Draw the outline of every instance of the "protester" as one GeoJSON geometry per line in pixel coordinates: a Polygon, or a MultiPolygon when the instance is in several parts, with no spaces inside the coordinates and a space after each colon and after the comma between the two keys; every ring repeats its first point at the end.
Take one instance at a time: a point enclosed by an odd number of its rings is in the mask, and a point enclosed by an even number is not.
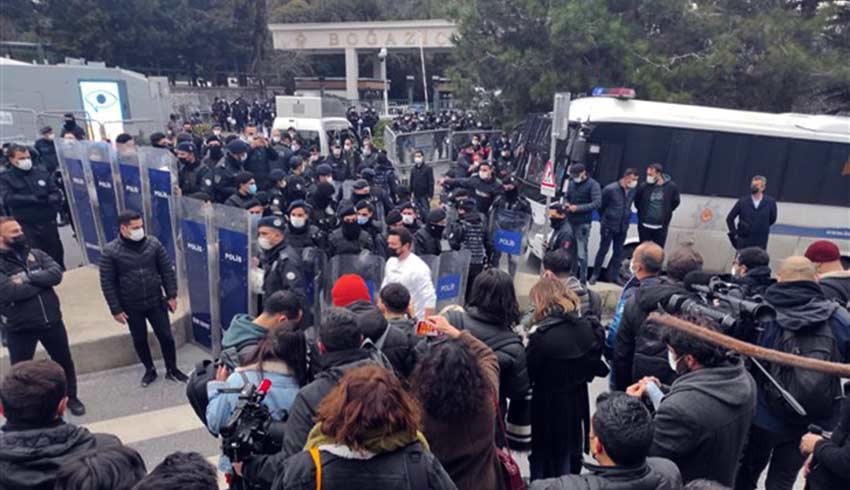
{"type": "Polygon", "coordinates": [[[382,288],[379,294],[377,304],[390,326],[396,327],[405,332],[414,332],[416,325],[416,318],[412,308],[411,297],[409,292],[402,284],[396,283],[389,283],[382,288]]]}
{"type": "Polygon", "coordinates": [[[418,208],[423,215],[427,215],[430,210],[430,202],[433,198],[435,186],[433,167],[425,163],[424,159],[424,155],[421,150],[417,150],[414,154],[414,166],[411,170],[410,179],[410,187],[418,208]]]}
{"type": "Polygon", "coordinates": [[[638,171],[633,168],[627,168],[620,179],[607,185],[602,189],[600,206],[598,210],[600,217],[600,242],[594,262],[592,275],[589,281],[592,286],[601,276],[602,267],[609,248],[613,248],[607,271],[607,282],[620,282],[620,268],[624,245],[630,224],[631,210],[635,195],[635,189],[638,183],[638,171]]]}
{"type": "Polygon", "coordinates": [[[6,420],[0,431],[0,488],[20,490],[53,490],[57,474],[64,464],[87,452],[121,445],[121,441],[113,435],[90,433],[86,428],[66,423],[63,418],[68,402],[65,372],[57,363],[47,360],[30,361],[14,364],[0,384],[0,413],[6,420]]]}
{"type": "Polygon", "coordinates": [[[837,245],[831,241],[819,240],[809,245],[805,253],[806,257],[814,263],[817,271],[818,283],[824,294],[829,299],[833,299],[846,307],[850,307],[850,271],[844,270],[840,251],[837,245]]]}
{"type": "Polygon", "coordinates": [[[67,330],[63,321],[58,297],[53,287],[61,282],[63,275],[62,268],[43,251],[29,247],[21,227],[14,218],[0,216],[0,318],[0,326],[3,330],[9,354],[9,360],[12,365],[33,358],[39,341],[50,357],[61,365],[65,373],[69,400],[68,407],[72,414],[79,416],[85,414],[85,407],[78,397],[76,371],[70,350],[67,330]]]}
{"type": "Polygon", "coordinates": [[[338,255],[356,255],[363,251],[370,251],[374,249],[374,244],[369,233],[363,229],[357,221],[357,212],[353,206],[348,205],[339,209],[338,214],[340,222],[340,227],[332,232],[328,238],[327,255],[331,257],[338,255]]]}
{"type": "Polygon", "coordinates": [[[649,457],[654,427],[651,415],[640,401],[621,392],[616,392],[600,394],[596,401],[596,410],[590,423],[590,452],[599,465],[583,463],[587,473],[580,475],[569,475],[551,479],[537,480],[531,483],[529,490],[576,490],[597,489],[662,490],[678,490],[682,488],[681,474],[675,464],[665,458],[649,457]]]}
{"type": "Polygon", "coordinates": [[[70,460],[62,465],[57,473],[55,486],[52,490],[131,490],[146,474],[146,469],[144,461],[136,450],[123,446],[118,446],[99,450],[94,450],[70,460]]]}
{"type": "Polygon", "coordinates": [[[215,468],[201,455],[195,452],[176,452],[169,455],[133,488],[133,490],[170,490],[174,489],[185,490],[219,490],[215,468]]]}
{"type": "Polygon", "coordinates": [[[604,332],[598,323],[592,323],[578,314],[579,298],[557,278],[543,278],[532,287],[529,295],[534,307],[533,325],[530,330],[526,353],[529,376],[533,392],[532,401],[532,428],[530,465],[532,479],[552,478],[571,473],[578,474],[581,469],[582,452],[587,436],[586,429],[590,421],[590,411],[587,385],[594,377],[607,375],[608,371],[601,359],[604,332]]]}
{"type": "MultiPolygon", "coordinates": [[[[741,460],[741,466],[735,486],[739,490],[751,490],[755,488],[762,472],[767,467],[766,487],[772,490],[791,490],[805,459],[799,452],[799,443],[809,424],[816,424],[828,431],[832,429],[837,410],[835,401],[841,394],[840,380],[833,376],[790,367],[772,366],[768,364],[767,369],[801,404],[808,415],[802,416],[790,409],[785,400],[769,381],[760,376],[759,382],[757,411],[750,432],[747,447],[741,460]]],[[[778,274],[778,282],[766,290],[764,298],[776,311],[776,320],[761,323],[760,345],[801,356],[836,362],[847,362],[850,358],[850,313],[836,302],[826,299],[816,280],[816,267],[806,257],[792,256],[783,261],[778,274]]]]}
{"type": "Polygon", "coordinates": [[[132,336],[134,348],[145,370],[140,385],[145,388],[158,377],[148,345],[147,321],[149,322],[159,343],[166,369],[166,379],[178,382],[185,382],[189,379],[177,366],[175,341],[172,334],[168,313],[175,313],[177,308],[177,279],[173,264],[165,248],[154,236],[146,235],[141,215],[135,211],[126,210],[118,214],[119,237],[105,246],[99,264],[101,289],[111,314],[116,322],[127,325],[132,336]]]}
{"type": "Polygon", "coordinates": [[[570,180],[565,196],[566,200],[567,220],[571,226],[575,241],[575,253],[578,260],[580,282],[585,285],[587,281],[588,255],[588,244],[593,213],[601,206],[601,191],[599,183],[590,176],[584,164],[576,163],[569,167],[570,180]]]}
{"type": "Polygon", "coordinates": [[[77,140],[82,140],[86,139],[86,131],[81,127],[77,124],[75,116],[71,113],[65,113],[63,117],[64,117],[64,122],[62,130],[72,132],[77,140]]]}
{"type": "Polygon", "coordinates": [[[391,283],[400,283],[410,292],[414,315],[418,318],[424,318],[433,314],[436,306],[436,293],[431,278],[431,269],[417,255],[412,252],[413,244],[413,238],[410,232],[405,229],[392,229],[388,231],[387,244],[387,249],[390,256],[386,264],[382,287],[391,283]]]}
{"type": "Polygon", "coordinates": [[[553,277],[564,283],[567,288],[577,295],[580,303],[577,312],[580,316],[594,316],[598,322],[602,317],[602,301],[599,294],[582,285],[572,274],[574,261],[572,255],[564,249],[558,249],[558,250],[546,252],[544,256],[542,265],[543,273],[541,277],[553,277]]]}
{"type": "Polygon", "coordinates": [[[771,226],[777,221],[777,203],[771,196],[765,194],[767,178],[756,174],[752,179],[750,187],[750,194],[739,198],[727,215],[726,222],[733,245],[739,250],[748,247],[759,247],[766,250],[771,226]]]}
{"type": "Polygon", "coordinates": [[[646,181],[637,188],[634,201],[638,216],[638,230],[641,243],[651,240],[664,249],[666,242],[669,226],[673,213],[678,207],[680,203],[680,195],[677,187],[669,175],[664,173],[663,166],[659,163],[652,163],[646,170],[646,181]]]}
{"type": "MultiPolygon", "coordinates": [[[[644,378],[627,389],[628,394],[639,397],[646,392],[648,383],[655,383],[665,394],[656,410],[654,420],[655,425],[651,455],[669,459],[676,463],[686,483],[694,479],[705,478],[729,485],[733,484],[756,405],[756,385],[739,357],[727,356],[723,349],[679,330],[666,328],[662,339],[668,348],[669,366],[679,375],[668,389],[656,378],[644,378]]],[[[704,318],[690,318],[693,322],[714,330],[718,329],[704,318]]]]}
{"type": "Polygon", "coordinates": [[[499,388],[499,369],[498,360],[492,350],[468,331],[461,331],[452,326],[442,317],[431,317],[427,321],[435,330],[446,337],[445,341],[436,342],[423,354],[410,381],[413,394],[422,407],[423,431],[432,451],[460,490],[472,490],[482,488],[497,490],[505,488],[505,483],[496,453],[494,421],[498,415],[497,396],[499,388]]]}
{"type": "Polygon", "coordinates": [[[236,187],[236,191],[224,201],[225,205],[247,210],[254,213],[259,214],[262,210],[262,206],[256,196],[259,189],[252,173],[245,171],[241,171],[234,175],[233,180],[236,187]]]}
{"type": "Polygon", "coordinates": [[[315,425],[312,429],[303,451],[288,459],[283,472],[274,480],[273,490],[305,490],[314,488],[357,490],[403,486],[413,488],[423,484],[434,490],[447,490],[457,488],[431,451],[424,437],[420,431],[420,414],[417,405],[392,373],[376,365],[356,367],[345,374],[334,389],[330,391],[319,406],[315,425]]]}

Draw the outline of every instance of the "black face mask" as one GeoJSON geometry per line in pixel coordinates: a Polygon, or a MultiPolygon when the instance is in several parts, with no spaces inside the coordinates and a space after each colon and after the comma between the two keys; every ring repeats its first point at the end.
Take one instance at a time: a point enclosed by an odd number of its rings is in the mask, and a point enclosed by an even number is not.
{"type": "Polygon", "coordinates": [[[429,225],[429,230],[432,235],[433,236],[437,238],[441,238],[445,229],[445,225],[441,225],[431,224],[433,225],[429,225]]]}
{"type": "Polygon", "coordinates": [[[191,161],[187,159],[179,159],[180,164],[187,166],[193,166],[197,163],[195,161],[191,161]]]}
{"type": "Polygon", "coordinates": [[[565,218],[557,218],[554,217],[550,218],[550,223],[552,227],[553,228],[558,229],[556,228],[560,228],[561,224],[565,221],[565,218]]]}
{"type": "Polygon", "coordinates": [[[518,195],[519,190],[516,188],[514,188],[509,190],[505,190],[505,194],[508,199],[512,201],[516,199],[518,195]]]}
{"type": "Polygon", "coordinates": [[[359,224],[355,222],[351,223],[347,222],[342,222],[342,233],[345,238],[349,240],[354,240],[358,238],[360,234],[362,229],[359,224]]]}
{"type": "Polygon", "coordinates": [[[757,186],[751,186],[751,190],[750,188],[752,194],[757,194],[760,192],[760,188],[757,186]]]}
{"type": "Polygon", "coordinates": [[[391,248],[387,248],[388,254],[392,257],[399,257],[400,255],[400,251],[399,249],[391,248]]]}
{"type": "Polygon", "coordinates": [[[28,241],[25,235],[22,234],[15,237],[10,238],[8,242],[8,246],[18,253],[23,254],[29,247],[28,241]]]}
{"type": "Polygon", "coordinates": [[[209,147],[209,154],[211,158],[217,160],[221,158],[223,156],[223,152],[222,148],[215,146],[211,146],[213,147],[209,147]]]}

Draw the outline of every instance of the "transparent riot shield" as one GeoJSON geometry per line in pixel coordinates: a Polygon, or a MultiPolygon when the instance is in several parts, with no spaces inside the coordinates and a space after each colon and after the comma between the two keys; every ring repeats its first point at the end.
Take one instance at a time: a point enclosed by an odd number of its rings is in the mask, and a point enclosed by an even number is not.
{"type": "Polygon", "coordinates": [[[504,209],[495,209],[491,212],[490,221],[490,230],[492,242],[496,251],[500,253],[517,256],[523,254],[527,245],[525,238],[528,234],[532,219],[532,215],[520,211],[504,209]]]}
{"type": "Polygon", "coordinates": [[[343,199],[347,200],[351,200],[353,192],[353,188],[354,182],[353,180],[346,180],[341,184],[343,199]]]}
{"type": "Polygon", "coordinates": [[[118,200],[115,190],[115,184],[112,160],[111,149],[107,143],[99,142],[87,142],[85,152],[93,180],[96,199],[94,203],[99,219],[104,244],[116,239],[119,235],[117,218],[118,212],[118,200]]]}
{"type": "Polygon", "coordinates": [[[433,285],[437,283],[439,271],[439,256],[435,255],[417,255],[422,261],[426,263],[431,271],[432,281],[433,285]]]}
{"type": "Polygon", "coordinates": [[[120,182],[119,201],[122,209],[135,211],[144,215],[145,209],[142,191],[141,171],[139,163],[139,155],[135,149],[119,149],[117,152],[118,174],[120,182]]]}
{"type": "Polygon", "coordinates": [[[434,282],[437,302],[437,311],[441,310],[445,307],[451,305],[463,305],[466,288],[471,255],[468,250],[463,250],[440,253],[436,278],[434,282]]]}
{"type": "Polygon", "coordinates": [[[331,291],[338,278],[346,274],[357,274],[363,278],[368,288],[370,296],[373,300],[381,285],[383,277],[385,262],[382,257],[366,252],[357,255],[347,254],[334,256],[327,261],[323,274],[322,287],[322,307],[326,308],[332,306],[331,291]]]}
{"type": "Polygon", "coordinates": [[[179,224],[180,246],[184,260],[186,281],[190,313],[192,338],[195,342],[216,353],[220,352],[221,334],[220,323],[217,318],[219,312],[213,306],[216,300],[211,286],[214,282],[211,274],[213,258],[212,247],[214,240],[212,233],[213,206],[202,201],[186,197],[182,197],[177,200],[179,212],[179,224]]]}
{"type": "Polygon", "coordinates": [[[85,264],[90,265],[97,265],[100,259],[102,248],[102,244],[98,228],[98,221],[93,206],[94,197],[93,181],[84,162],[86,155],[87,148],[83,142],[63,140],[56,141],[57,155],[65,185],[66,195],[76,231],[76,235],[81,247],[85,264]]]}
{"type": "Polygon", "coordinates": [[[174,264],[178,264],[176,242],[176,216],[174,203],[174,197],[179,194],[176,159],[170,151],[158,148],[144,147],[139,149],[139,161],[142,171],[142,180],[143,194],[147,196],[149,204],[146,214],[146,223],[150,233],[155,236],[165,247],[174,264]]]}
{"type": "Polygon", "coordinates": [[[305,247],[301,252],[302,275],[305,281],[304,288],[304,293],[306,298],[305,313],[305,325],[316,325],[321,319],[321,306],[322,302],[319,299],[319,294],[321,290],[322,280],[325,264],[327,260],[325,253],[320,249],[316,247],[305,247]]]}
{"type": "Polygon", "coordinates": [[[255,296],[251,290],[249,276],[251,268],[254,239],[252,217],[247,210],[213,203],[213,239],[217,246],[217,252],[213,257],[212,289],[218,293],[213,296],[213,311],[217,311],[218,324],[213,324],[213,329],[227,330],[234,316],[243,313],[254,314],[256,310],[255,296]]]}

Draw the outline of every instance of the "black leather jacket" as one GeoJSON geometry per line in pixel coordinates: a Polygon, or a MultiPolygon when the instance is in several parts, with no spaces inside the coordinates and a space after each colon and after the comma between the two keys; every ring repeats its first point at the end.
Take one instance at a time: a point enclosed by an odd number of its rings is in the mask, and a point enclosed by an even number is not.
{"type": "Polygon", "coordinates": [[[143,311],[163,304],[163,298],[170,299],[177,297],[177,280],[174,266],[163,245],[154,236],[146,236],[142,241],[136,242],[120,237],[107,244],[104,248],[99,265],[101,288],[110,310],[113,315],[129,310],[136,311],[143,311]]]}

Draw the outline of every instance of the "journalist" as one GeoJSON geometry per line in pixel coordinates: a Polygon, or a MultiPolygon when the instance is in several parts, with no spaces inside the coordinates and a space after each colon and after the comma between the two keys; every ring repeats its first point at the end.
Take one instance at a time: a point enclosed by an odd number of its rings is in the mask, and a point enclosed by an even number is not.
{"type": "Polygon", "coordinates": [[[734,261],[731,272],[732,281],[740,285],[744,290],[746,296],[763,295],[767,288],[776,282],[771,276],[772,272],[769,266],[770,257],[764,249],[759,247],[746,247],[739,250],[734,261]]]}

